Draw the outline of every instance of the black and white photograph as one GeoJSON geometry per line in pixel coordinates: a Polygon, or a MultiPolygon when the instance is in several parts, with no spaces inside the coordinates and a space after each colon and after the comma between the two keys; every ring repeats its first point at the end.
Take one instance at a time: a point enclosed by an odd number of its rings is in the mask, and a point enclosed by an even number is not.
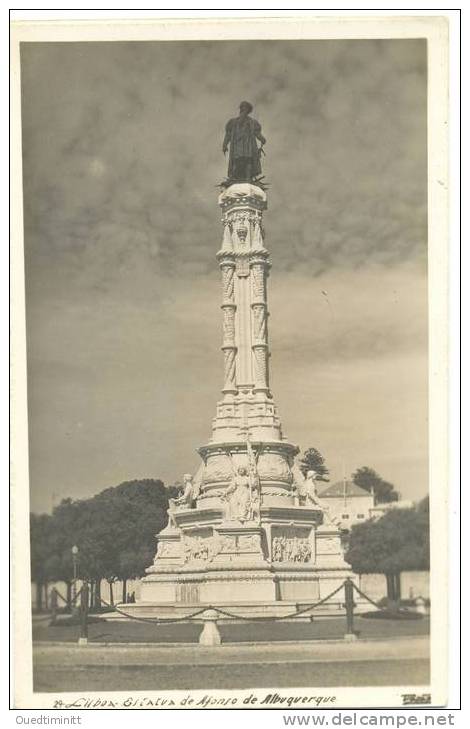
{"type": "Polygon", "coordinates": [[[436,17],[345,23],[314,21],[218,22],[18,26],[14,31],[13,58],[17,124],[17,226],[13,232],[17,305],[13,448],[13,511],[22,546],[13,554],[17,641],[21,641],[21,680],[15,692],[17,708],[208,708],[261,709],[363,707],[431,707],[445,703],[447,619],[445,606],[447,518],[445,388],[447,21],[436,17]]]}

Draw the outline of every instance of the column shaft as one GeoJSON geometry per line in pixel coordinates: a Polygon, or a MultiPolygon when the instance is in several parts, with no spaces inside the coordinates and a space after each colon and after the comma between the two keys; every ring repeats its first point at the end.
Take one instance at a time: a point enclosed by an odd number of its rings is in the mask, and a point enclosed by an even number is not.
{"type": "Polygon", "coordinates": [[[258,259],[253,262],[251,267],[252,285],[252,344],[254,367],[255,381],[254,390],[269,392],[269,357],[268,334],[267,320],[268,320],[266,283],[268,263],[266,259],[258,259]]]}
{"type": "Polygon", "coordinates": [[[236,355],[237,349],[235,339],[235,316],[237,307],[235,303],[234,278],[235,263],[228,257],[221,259],[220,266],[222,273],[222,290],[223,294],[221,307],[223,312],[223,340],[222,349],[224,356],[224,380],[223,393],[237,393],[236,380],[236,355]]]}

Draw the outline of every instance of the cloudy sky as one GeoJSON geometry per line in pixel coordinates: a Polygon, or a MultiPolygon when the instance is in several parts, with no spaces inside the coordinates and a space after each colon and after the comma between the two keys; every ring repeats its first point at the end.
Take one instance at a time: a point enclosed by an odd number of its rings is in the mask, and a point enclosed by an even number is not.
{"type": "Polygon", "coordinates": [[[170,483],[198,465],[195,448],[207,441],[222,382],[220,287],[215,255],[222,239],[216,185],[226,174],[221,147],[224,124],[244,98],[252,102],[267,139],[265,173],[271,185],[265,221],[273,265],[269,286],[272,387],[287,436],[303,448],[314,445],[324,454],[334,480],[364,464],[375,468],[408,498],[421,498],[427,491],[426,114],[426,48],[423,40],[343,41],[22,43],[23,137],[31,492],[33,510],[49,510],[62,496],[86,496],[130,478],[159,477],[170,483]]]}

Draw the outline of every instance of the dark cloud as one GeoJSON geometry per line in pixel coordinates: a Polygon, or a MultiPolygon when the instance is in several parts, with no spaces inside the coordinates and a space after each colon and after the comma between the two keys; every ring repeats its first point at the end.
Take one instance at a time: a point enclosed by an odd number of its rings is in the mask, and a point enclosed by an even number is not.
{"type": "Polygon", "coordinates": [[[424,256],[426,237],[426,141],[425,137],[426,83],[424,41],[370,41],[160,43],[25,44],[22,50],[24,149],[27,242],[29,255],[59,255],[93,246],[108,246],[110,226],[114,226],[112,244],[105,257],[110,267],[123,250],[155,262],[156,247],[150,244],[156,237],[164,271],[169,252],[175,264],[210,256],[217,233],[214,187],[225,171],[219,143],[226,118],[235,112],[240,97],[251,98],[268,138],[266,172],[272,183],[271,246],[279,265],[289,269],[314,259],[319,270],[335,265],[396,261],[424,256]],[[149,241],[135,252],[134,230],[149,241]],[[193,245],[181,244],[189,236],[193,245]]]}
{"type": "Polygon", "coordinates": [[[374,445],[375,464],[403,483],[412,471],[417,490],[425,490],[425,394],[419,386],[426,343],[426,44],[420,40],[324,41],[24,43],[21,48],[25,234],[32,482],[37,504],[49,489],[59,493],[92,492],[119,479],[141,475],[174,476],[191,465],[190,452],[207,438],[221,377],[218,275],[214,258],[221,239],[216,185],[226,173],[221,147],[224,125],[244,98],[250,100],[267,138],[265,173],[271,184],[266,226],[274,264],[271,291],[274,384],[291,432],[306,444],[320,425],[310,409],[299,415],[295,405],[304,397],[300,378],[323,377],[321,426],[333,471],[338,466],[336,448],[358,450],[373,437],[361,428],[348,446],[338,440],[357,404],[351,388],[345,392],[330,375],[340,367],[343,379],[359,387],[365,372],[382,376],[361,403],[374,434],[382,433],[383,443],[374,445]],[[409,409],[406,422],[391,435],[389,423],[394,416],[386,375],[393,360],[400,378],[396,390],[405,393],[409,409]],[[339,410],[335,396],[343,403],[344,424],[328,419],[339,410]],[[320,296],[322,287],[330,292],[331,311],[320,296]]]}

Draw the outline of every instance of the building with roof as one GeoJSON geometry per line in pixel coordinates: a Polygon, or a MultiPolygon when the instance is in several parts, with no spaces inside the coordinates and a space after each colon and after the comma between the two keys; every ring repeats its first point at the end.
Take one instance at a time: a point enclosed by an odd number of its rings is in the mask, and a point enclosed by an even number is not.
{"type": "Polygon", "coordinates": [[[392,502],[385,503],[381,503],[374,506],[371,510],[370,516],[373,518],[379,518],[390,511],[396,509],[408,509],[413,508],[417,505],[414,501],[410,500],[404,500],[400,499],[392,502]]]}
{"type": "Polygon", "coordinates": [[[328,510],[330,516],[337,520],[340,524],[342,529],[349,529],[355,524],[360,523],[370,518],[374,509],[374,496],[364,489],[356,485],[353,481],[341,480],[328,486],[317,494],[320,500],[328,510]]]}

